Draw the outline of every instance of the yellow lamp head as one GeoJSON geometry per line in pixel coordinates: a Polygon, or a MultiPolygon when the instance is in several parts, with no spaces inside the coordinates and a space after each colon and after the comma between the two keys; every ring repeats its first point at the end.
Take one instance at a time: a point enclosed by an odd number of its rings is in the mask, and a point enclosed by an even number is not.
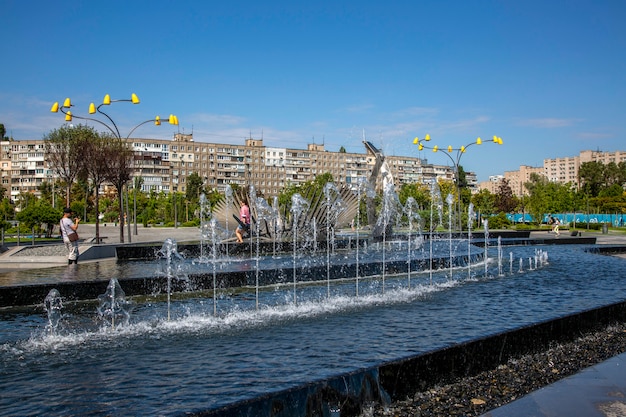
{"type": "Polygon", "coordinates": [[[135,93],[132,93],[131,96],[131,100],[133,104],[139,104],[140,102],[140,101],[135,93]]]}
{"type": "Polygon", "coordinates": [[[92,114],[96,113],[96,108],[94,103],[90,103],[89,109],[89,113],[92,114]]]}
{"type": "Polygon", "coordinates": [[[71,102],[70,98],[66,98],[64,101],[63,107],[67,107],[67,108],[71,107],[71,102]]]}
{"type": "Polygon", "coordinates": [[[496,142],[500,145],[504,144],[503,143],[503,141],[501,137],[496,138],[498,139],[498,142],[496,142]]]}
{"type": "Polygon", "coordinates": [[[432,152],[437,152],[438,151],[438,147],[439,146],[435,145],[432,150],[434,151],[432,152]]]}
{"type": "Polygon", "coordinates": [[[155,125],[160,126],[158,125],[162,125],[161,124],[160,116],[156,116],[154,120],[155,125]]]}
{"type": "Polygon", "coordinates": [[[426,141],[430,141],[430,136],[431,135],[427,134],[426,133],[425,138],[426,141]]]}
{"type": "Polygon", "coordinates": [[[52,106],[50,111],[56,113],[57,113],[59,109],[59,103],[57,102],[55,102],[52,106]]]}
{"type": "Polygon", "coordinates": [[[68,122],[72,121],[72,115],[71,111],[67,111],[67,113],[65,113],[65,121],[68,122]]]}
{"type": "Polygon", "coordinates": [[[421,142],[418,146],[418,150],[421,151],[424,149],[424,146],[421,142]]]}
{"type": "Polygon", "coordinates": [[[461,146],[460,151],[462,152],[460,153],[465,153],[466,148],[465,146],[461,146]]]}
{"type": "Polygon", "coordinates": [[[111,103],[111,99],[109,94],[106,94],[103,99],[102,105],[110,105],[111,103]]]}
{"type": "Polygon", "coordinates": [[[479,136],[476,141],[476,142],[477,145],[481,145],[482,144],[482,140],[479,136]]]}
{"type": "Polygon", "coordinates": [[[418,144],[419,142],[419,138],[417,137],[415,137],[413,141],[413,144],[418,144]]]}
{"type": "Polygon", "coordinates": [[[452,146],[450,144],[447,149],[450,154],[453,150],[452,146]]]}

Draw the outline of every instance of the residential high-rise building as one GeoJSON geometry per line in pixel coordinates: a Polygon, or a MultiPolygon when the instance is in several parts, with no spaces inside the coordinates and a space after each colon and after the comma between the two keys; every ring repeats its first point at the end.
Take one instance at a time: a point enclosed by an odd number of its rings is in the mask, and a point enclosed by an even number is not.
{"type": "MultiPolygon", "coordinates": [[[[308,144],[306,149],[298,149],[263,145],[263,139],[248,138],[241,144],[195,142],[192,134],[179,134],[171,140],[144,138],[129,138],[129,143],[134,153],[134,168],[133,177],[142,177],[142,191],[171,192],[186,192],[186,179],[195,172],[203,179],[205,187],[223,193],[228,185],[244,186],[251,184],[266,197],[277,196],[285,187],[313,180],[318,175],[330,172],[335,182],[356,186],[359,179],[368,179],[376,162],[377,155],[369,148],[365,147],[366,153],[333,152],[327,151],[323,144],[308,144]]],[[[45,159],[44,140],[17,140],[1,142],[2,181],[12,200],[17,200],[21,192],[38,194],[38,186],[55,178],[45,159]]],[[[454,167],[429,164],[427,160],[416,157],[385,155],[385,160],[396,185],[418,182],[427,184],[436,179],[454,180],[454,167]]],[[[465,172],[470,187],[476,188],[477,182],[474,172],[465,172]]]]}

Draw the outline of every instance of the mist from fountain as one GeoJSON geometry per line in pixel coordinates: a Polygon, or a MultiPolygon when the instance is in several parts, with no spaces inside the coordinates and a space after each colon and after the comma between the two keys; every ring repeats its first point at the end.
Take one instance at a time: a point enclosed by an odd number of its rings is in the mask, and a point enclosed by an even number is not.
{"type": "Polygon", "coordinates": [[[386,270],[386,262],[387,240],[389,229],[392,223],[392,219],[402,213],[402,206],[399,200],[392,183],[386,183],[383,191],[381,211],[377,220],[377,226],[382,227],[382,271],[381,273],[382,287],[383,294],[385,290],[386,270]]]}
{"type": "Polygon", "coordinates": [[[47,313],[48,320],[48,324],[46,326],[46,332],[52,334],[56,334],[60,321],[62,317],[62,312],[63,304],[61,296],[57,289],[51,289],[47,295],[44,301],[44,307],[47,313]]]}
{"type": "Polygon", "coordinates": [[[275,222],[278,215],[278,212],[271,206],[267,202],[263,197],[257,197],[256,202],[257,214],[258,220],[256,224],[256,253],[255,260],[256,264],[255,273],[255,289],[256,309],[259,310],[259,276],[260,270],[259,266],[260,258],[260,228],[261,222],[275,222]]]}
{"type": "Polygon", "coordinates": [[[453,208],[452,208],[454,201],[454,197],[450,192],[446,198],[446,202],[448,205],[448,230],[449,252],[449,278],[452,279],[453,277],[453,258],[454,254],[452,246],[452,214],[453,208]]]}
{"type": "Polygon", "coordinates": [[[330,262],[331,252],[334,256],[335,250],[335,226],[339,216],[346,208],[342,198],[335,184],[331,182],[325,184],[323,191],[325,196],[326,222],[326,232],[327,280],[327,297],[330,298],[331,277],[330,270],[330,262]]]}
{"type": "Polygon", "coordinates": [[[417,224],[418,234],[419,236],[421,234],[421,230],[420,225],[421,218],[417,210],[418,209],[416,201],[413,197],[408,197],[406,201],[405,205],[403,209],[405,214],[407,218],[409,229],[408,227],[407,246],[407,276],[408,288],[411,289],[411,262],[413,257],[411,253],[412,243],[413,226],[414,222],[417,224]]]}
{"type": "Polygon", "coordinates": [[[471,261],[470,263],[471,255],[471,250],[472,228],[475,216],[474,205],[470,201],[468,208],[468,219],[467,223],[468,229],[468,243],[467,241],[468,247],[467,251],[468,255],[468,263],[467,267],[468,271],[468,279],[471,278],[471,261]]]}
{"type": "Polygon", "coordinates": [[[115,278],[111,278],[107,287],[106,292],[98,297],[99,304],[97,310],[99,317],[106,322],[110,323],[110,327],[113,331],[116,327],[116,323],[123,325],[127,325],[130,319],[130,312],[131,304],[128,300],[127,302],[125,293],[121,287],[119,281],[115,278]]]}
{"type": "Polygon", "coordinates": [[[484,269],[485,277],[489,276],[488,275],[488,260],[489,238],[489,232],[488,219],[484,219],[484,224],[483,222],[484,228],[484,269]]]}
{"type": "Polygon", "coordinates": [[[359,272],[360,264],[359,266],[360,258],[359,260],[361,242],[360,241],[361,217],[361,212],[360,207],[362,198],[373,199],[376,195],[375,191],[368,180],[364,178],[360,178],[356,187],[358,207],[357,211],[355,235],[356,235],[356,247],[355,251],[356,259],[355,272],[356,270],[355,283],[355,295],[359,297],[359,272]]]}
{"type": "Polygon", "coordinates": [[[188,276],[184,273],[182,261],[183,257],[178,253],[177,242],[173,239],[169,238],[164,241],[161,249],[158,251],[157,255],[162,259],[164,259],[165,263],[161,270],[157,272],[157,275],[166,277],[167,282],[167,319],[170,320],[170,319],[172,284],[172,279],[186,280],[188,276]]]}
{"type": "MultiPolygon", "coordinates": [[[[225,202],[225,206],[229,208],[233,206],[233,201],[234,199],[232,187],[227,183],[224,194],[225,202]]],[[[225,218],[225,232],[226,236],[230,236],[229,224],[230,220],[230,216],[226,215],[225,218]]],[[[229,258],[229,244],[227,240],[225,243],[226,258],[229,258]]]]}
{"type": "Polygon", "coordinates": [[[295,306],[297,303],[297,270],[296,266],[297,254],[298,230],[299,217],[309,208],[309,202],[302,197],[298,192],[292,195],[291,203],[292,202],[291,210],[292,217],[293,239],[293,301],[295,306]]]}
{"type": "Polygon", "coordinates": [[[432,261],[433,257],[433,241],[434,233],[438,225],[442,225],[442,217],[443,205],[439,185],[436,180],[431,181],[430,193],[431,197],[430,218],[430,228],[429,251],[430,267],[429,265],[430,275],[430,282],[432,285],[432,272],[434,268],[432,261]],[[433,213],[436,209],[438,216],[438,221],[437,226],[433,226],[433,213]]]}

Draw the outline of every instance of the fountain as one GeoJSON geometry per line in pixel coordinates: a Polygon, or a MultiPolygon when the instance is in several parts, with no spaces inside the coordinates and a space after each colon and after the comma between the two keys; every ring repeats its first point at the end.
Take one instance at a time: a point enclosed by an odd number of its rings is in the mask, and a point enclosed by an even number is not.
{"type": "Polygon", "coordinates": [[[49,333],[55,334],[58,328],[59,323],[62,317],[62,310],[63,306],[62,299],[58,290],[56,289],[51,289],[44,301],[44,307],[47,313],[48,318],[48,322],[46,326],[46,331],[49,333]]]}
{"type": "MultiPolygon", "coordinates": [[[[487,239],[499,239],[496,246],[485,240],[483,249],[469,236],[467,257],[454,255],[452,242],[434,240],[432,219],[428,252],[411,249],[424,240],[414,239],[412,222],[419,223],[413,201],[398,207],[396,197],[388,190],[381,229],[382,243],[362,251],[359,220],[354,231],[331,232],[325,228],[343,223],[325,212],[333,208],[334,188],[325,195],[309,199],[293,194],[289,220],[279,227],[283,217],[260,196],[251,201],[255,222],[251,230],[250,249],[223,256],[224,234],[216,215],[206,215],[201,222],[200,257],[194,256],[188,246],[167,238],[158,252],[160,259],[78,265],[76,279],[68,284],[53,279],[54,292],[41,283],[22,290],[29,293],[45,290],[37,303],[43,302],[48,317],[42,317],[40,307],[2,307],[0,326],[1,409],[12,415],[233,415],[283,416],[328,415],[355,416],[373,403],[401,397],[411,384],[397,377],[411,370],[414,362],[452,349],[467,349],[475,339],[488,346],[489,337],[602,306],[621,302],[626,285],[622,277],[623,261],[585,251],[589,246],[555,247],[548,253],[531,244],[511,245],[509,274],[486,261],[490,258],[501,258],[502,246],[512,243],[485,227],[487,239]],[[329,240],[316,251],[304,245],[310,237],[313,218],[329,240]],[[386,235],[387,226],[402,212],[407,217],[408,231],[386,235]],[[485,276],[472,276],[462,267],[485,263],[485,276]],[[603,270],[603,274],[590,281],[584,265],[603,270]],[[103,329],[93,318],[99,310],[110,325],[103,329]],[[277,256],[277,234],[283,252],[292,256],[277,256]],[[533,268],[522,268],[522,260],[532,258],[533,268]],[[513,259],[520,259],[520,271],[513,271],[513,259]],[[264,224],[272,225],[273,237],[266,234],[264,224]]],[[[472,350],[472,364],[504,356],[525,343],[510,342],[494,348],[472,350]]],[[[0,288],[0,301],[15,293],[6,285],[0,288]]],[[[56,273],[61,277],[65,267],[39,275],[41,281],[56,273]]],[[[440,204],[434,198],[430,206],[439,211],[440,204]]],[[[431,372],[430,380],[445,374],[431,372]]],[[[426,370],[438,364],[433,358],[426,370]]],[[[22,279],[38,277],[29,272],[22,279]]],[[[337,210],[337,218],[343,217],[344,210],[337,210]]],[[[467,242],[459,237],[454,244],[467,242]]]]}
{"type": "Polygon", "coordinates": [[[126,300],[125,293],[116,278],[111,278],[107,287],[106,292],[98,297],[99,305],[97,309],[99,317],[108,323],[110,323],[110,328],[114,330],[116,325],[116,320],[121,325],[127,325],[130,318],[130,308],[131,304],[126,300]]]}

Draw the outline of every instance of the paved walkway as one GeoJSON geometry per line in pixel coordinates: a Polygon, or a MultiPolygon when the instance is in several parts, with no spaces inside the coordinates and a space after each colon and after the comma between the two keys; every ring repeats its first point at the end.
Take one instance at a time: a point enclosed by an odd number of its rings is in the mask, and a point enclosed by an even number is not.
{"type": "Polygon", "coordinates": [[[481,417],[621,417],[626,416],[626,353],[624,353],[536,391],[513,402],[485,414],[481,417]]]}
{"type": "MultiPolygon", "coordinates": [[[[47,268],[67,264],[67,255],[63,243],[32,246],[31,241],[24,239],[19,247],[11,246],[8,251],[0,255],[0,273],[15,270],[47,268]]],[[[172,227],[151,227],[145,228],[138,224],[137,235],[134,234],[134,226],[131,225],[130,243],[128,237],[127,228],[125,228],[125,244],[145,243],[161,243],[168,237],[180,242],[199,240],[199,229],[195,227],[176,228],[172,227]]],[[[85,253],[95,245],[91,242],[95,237],[95,224],[81,224],[78,229],[81,240],[79,247],[80,253],[85,253]]],[[[105,226],[101,225],[100,230],[100,236],[104,243],[97,246],[115,246],[120,245],[119,227],[115,227],[112,223],[105,226]]],[[[79,262],[95,262],[99,259],[86,261],[79,258],[79,262]]]]}

